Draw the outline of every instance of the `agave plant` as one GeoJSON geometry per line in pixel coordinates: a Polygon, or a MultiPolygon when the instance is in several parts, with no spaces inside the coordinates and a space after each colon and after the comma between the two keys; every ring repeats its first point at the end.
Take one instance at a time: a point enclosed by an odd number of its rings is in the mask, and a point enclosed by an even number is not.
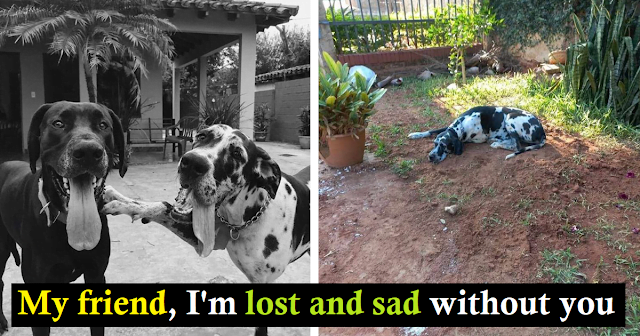
{"type": "Polygon", "coordinates": [[[386,89],[371,90],[375,81],[375,76],[368,81],[357,71],[350,75],[348,65],[332,59],[327,52],[323,52],[323,57],[329,69],[320,69],[319,78],[319,125],[322,132],[321,137],[345,134],[353,134],[365,128],[369,117],[375,113],[373,109],[374,105],[385,93],[386,89]]]}
{"type": "Polygon", "coordinates": [[[195,122],[198,124],[198,128],[202,128],[210,126],[214,124],[225,124],[235,128],[239,127],[240,112],[244,109],[244,105],[239,103],[239,98],[236,96],[223,96],[214,100],[208,99],[201,103],[198,98],[190,97],[189,96],[188,101],[194,109],[198,111],[198,115],[185,117],[190,122],[195,122]]]}
{"type": "Polygon", "coordinates": [[[577,101],[594,105],[601,108],[610,108],[612,118],[634,125],[640,124],[640,46],[640,19],[635,11],[637,7],[632,5],[628,6],[625,0],[601,0],[597,2],[593,0],[586,28],[585,30],[580,20],[574,13],[572,17],[577,31],[579,42],[569,47],[567,55],[568,62],[564,70],[565,74],[565,88],[572,93],[577,101]]]}

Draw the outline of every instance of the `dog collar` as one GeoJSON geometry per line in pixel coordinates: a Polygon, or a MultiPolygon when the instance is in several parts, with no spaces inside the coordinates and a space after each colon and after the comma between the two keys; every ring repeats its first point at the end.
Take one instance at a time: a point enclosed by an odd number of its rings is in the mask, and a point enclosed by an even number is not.
{"type": "Polygon", "coordinates": [[[219,219],[230,228],[230,237],[234,240],[239,239],[240,231],[248,227],[257,221],[262,215],[270,203],[271,199],[268,195],[265,201],[261,207],[255,215],[250,219],[244,222],[239,225],[235,225],[227,221],[225,218],[220,215],[219,211],[216,210],[216,214],[219,219]]]}

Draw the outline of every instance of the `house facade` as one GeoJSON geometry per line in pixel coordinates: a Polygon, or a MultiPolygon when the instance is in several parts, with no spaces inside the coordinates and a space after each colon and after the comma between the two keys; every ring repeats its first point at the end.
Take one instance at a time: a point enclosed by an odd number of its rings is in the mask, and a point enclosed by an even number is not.
{"type": "MultiPolygon", "coordinates": [[[[284,23],[297,14],[298,6],[248,1],[218,1],[196,0],[189,1],[161,0],[163,7],[156,15],[170,20],[178,29],[172,36],[176,52],[173,62],[173,93],[171,118],[178,121],[182,115],[180,109],[180,77],[182,69],[187,65],[197,62],[199,71],[198,82],[202,92],[206,92],[206,67],[207,57],[231,45],[238,43],[240,52],[238,93],[241,105],[247,107],[242,110],[240,118],[240,130],[253,139],[253,110],[255,95],[256,34],[269,27],[284,23]]],[[[49,55],[46,44],[25,45],[8,42],[0,50],[0,133],[3,126],[17,128],[12,130],[21,136],[21,151],[27,150],[26,139],[30,121],[37,108],[45,103],[61,100],[80,101],[89,101],[83,67],[75,60],[60,60],[58,55],[49,55]]],[[[140,78],[142,100],[149,103],[149,107],[141,117],[151,123],[158,123],[151,132],[161,132],[163,116],[163,70],[153,60],[147,60],[148,75],[140,78]]],[[[7,7],[18,1],[0,0],[0,7],[7,7]]],[[[204,101],[207,94],[199,94],[199,100],[204,101]]],[[[158,137],[149,135],[150,139],[158,137]]]]}

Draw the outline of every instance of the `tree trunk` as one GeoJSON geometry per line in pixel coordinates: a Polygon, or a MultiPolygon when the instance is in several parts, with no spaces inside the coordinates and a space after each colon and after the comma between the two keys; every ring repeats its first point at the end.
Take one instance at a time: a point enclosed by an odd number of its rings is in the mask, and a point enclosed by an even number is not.
{"type": "Polygon", "coordinates": [[[322,1],[319,1],[319,21],[320,23],[319,28],[320,32],[319,51],[318,49],[320,64],[326,66],[323,61],[322,52],[325,51],[333,58],[331,59],[337,60],[337,57],[332,35],[331,30],[327,22],[326,13],[324,5],[322,1]]]}
{"type": "Polygon", "coordinates": [[[81,61],[84,69],[85,78],[89,97],[89,101],[93,103],[97,103],[97,89],[95,85],[94,86],[93,76],[93,72],[90,67],[88,61],[85,57],[80,57],[80,63],[81,61]]]}
{"type": "Polygon", "coordinates": [[[461,63],[462,73],[462,81],[463,85],[466,84],[466,76],[465,57],[465,53],[466,51],[464,47],[462,47],[459,51],[459,59],[461,63]]]}

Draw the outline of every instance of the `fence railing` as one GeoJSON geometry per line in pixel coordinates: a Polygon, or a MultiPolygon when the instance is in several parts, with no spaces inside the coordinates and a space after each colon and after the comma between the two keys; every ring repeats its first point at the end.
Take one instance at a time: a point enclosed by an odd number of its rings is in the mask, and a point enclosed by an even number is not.
{"type": "Polygon", "coordinates": [[[323,0],[325,5],[327,20],[332,32],[336,50],[339,54],[352,53],[367,53],[388,50],[417,49],[435,46],[443,46],[441,34],[447,33],[430,31],[429,27],[435,22],[436,11],[447,10],[447,19],[454,17],[462,10],[468,14],[477,12],[479,5],[479,0],[323,0]]]}

